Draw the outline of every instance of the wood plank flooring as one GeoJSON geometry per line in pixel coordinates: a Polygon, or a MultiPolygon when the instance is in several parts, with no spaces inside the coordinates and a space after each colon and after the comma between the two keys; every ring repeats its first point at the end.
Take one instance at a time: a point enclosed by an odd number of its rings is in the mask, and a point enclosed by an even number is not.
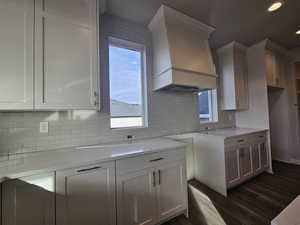
{"type": "Polygon", "coordinates": [[[274,160],[273,165],[274,174],[264,173],[234,189],[230,191],[228,197],[226,198],[197,181],[193,180],[189,182],[189,219],[186,219],[183,215],[164,224],[165,225],[270,225],[271,220],[277,215],[293,200],[300,194],[300,166],[287,164],[275,161],[274,160]]]}

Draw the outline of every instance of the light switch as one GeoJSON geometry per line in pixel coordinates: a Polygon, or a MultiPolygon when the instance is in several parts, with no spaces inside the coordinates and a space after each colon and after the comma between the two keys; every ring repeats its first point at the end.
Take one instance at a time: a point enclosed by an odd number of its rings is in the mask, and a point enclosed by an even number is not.
{"type": "Polygon", "coordinates": [[[40,133],[48,133],[49,131],[49,122],[40,122],[40,133]]]}

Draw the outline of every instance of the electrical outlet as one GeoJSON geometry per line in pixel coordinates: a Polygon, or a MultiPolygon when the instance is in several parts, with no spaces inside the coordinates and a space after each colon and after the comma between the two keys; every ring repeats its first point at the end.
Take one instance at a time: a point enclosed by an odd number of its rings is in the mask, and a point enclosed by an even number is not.
{"type": "Polygon", "coordinates": [[[40,122],[40,133],[48,133],[49,131],[49,122],[40,122]]]}

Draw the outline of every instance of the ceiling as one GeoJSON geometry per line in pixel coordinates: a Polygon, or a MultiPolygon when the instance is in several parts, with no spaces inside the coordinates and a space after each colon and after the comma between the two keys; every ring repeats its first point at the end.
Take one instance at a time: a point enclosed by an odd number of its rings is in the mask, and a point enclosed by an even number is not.
{"type": "Polygon", "coordinates": [[[107,7],[107,12],[109,13],[142,25],[146,26],[162,3],[178,10],[190,16],[216,28],[216,30],[212,35],[210,41],[212,47],[217,48],[222,46],[234,40],[248,46],[256,43],[264,39],[268,38],[290,49],[300,46],[300,36],[295,35],[296,30],[300,28],[300,0],[287,0],[282,8],[272,13],[267,13],[266,10],[268,8],[270,0],[108,0],[107,7]]]}

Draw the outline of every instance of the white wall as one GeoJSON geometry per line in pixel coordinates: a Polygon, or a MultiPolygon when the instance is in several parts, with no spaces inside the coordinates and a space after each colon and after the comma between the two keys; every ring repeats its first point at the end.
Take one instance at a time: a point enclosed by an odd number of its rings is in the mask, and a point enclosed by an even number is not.
{"type": "Polygon", "coordinates": [[[289,59],[288,73],[290,77],[289,82],[289,102],[290,100],[289,108],[290,126],[291,131],[290,133],[289,142],[290,154],[292,159],[299,161],[300,159],[300,136],[299,125],[300,127],[299,112],[298,97],[296,92],[295,71],[294,62],[300,62],[300,48],[297,48],[292,50],[288,53],[289,59]]]}
{"type": "Polygon", "coordinates": [[[255,128],[260,128],[269,129],[269,116],[268,103],[267,88],[265,71],[266,71],[264,60],[264,47],[261,46],[265,43],[259,43],[259,44],[249,47],[247,51],[248,67],[248,75],[249,97],[249,109],[242,111],[237,111],[235,115],[236,119],[236,126],[240,127],[255,128]]]}

